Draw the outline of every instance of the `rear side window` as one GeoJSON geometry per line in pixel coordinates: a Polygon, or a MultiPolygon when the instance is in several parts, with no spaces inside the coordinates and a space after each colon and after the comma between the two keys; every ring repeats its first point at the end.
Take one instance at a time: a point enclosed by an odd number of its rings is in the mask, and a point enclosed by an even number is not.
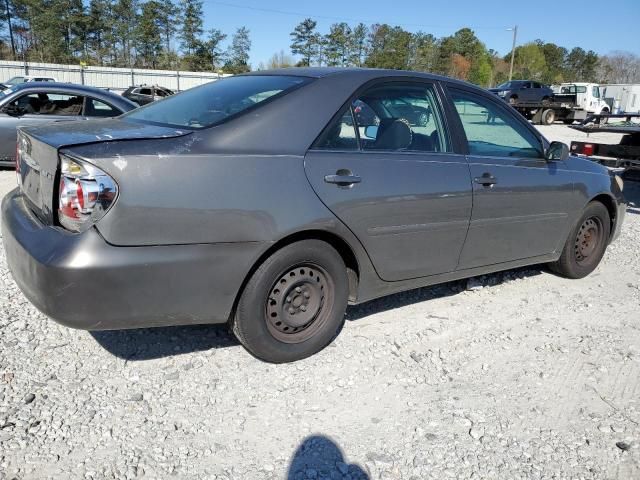
{"type": "Polygon", "coordinates": [[[87,98],[85,110],[85,116],[94,117],[114,117],[120,115],[120,112],[110,105],[99,100],[92,98],[87,98]]]}
{"type": "Polygon", "coordinates": [[[450,89],[453,101],[466,135],[470,154],[480,156],[520,158],[542,158],[541,142],[523,125],[519,121],[493,101],[486,98],[459,90],[450,89]]]}
{"type": "Polygon", "coordinates": [[[285,94],[298,87],[308,83],[311,79],[304,77],[289,76],[249,75],[231,77],[206,84],[167,98],[161,102],[153,103],[133,111],[125,116],[133,120],[165,125],[198,129],[212,126],[237,115],[268,100],[285,94]]]}
{"type": "Polygon", "coordinates": [[[449,143],[433,86],[425,83],[404,83],[394,82],[375,86],[364,92],[353,101],[348,112],[325,130],[314,145],[314,148],[327,149],[355,149],[359,147],[364,150],[432,152],[449,152],[449,143]]]}

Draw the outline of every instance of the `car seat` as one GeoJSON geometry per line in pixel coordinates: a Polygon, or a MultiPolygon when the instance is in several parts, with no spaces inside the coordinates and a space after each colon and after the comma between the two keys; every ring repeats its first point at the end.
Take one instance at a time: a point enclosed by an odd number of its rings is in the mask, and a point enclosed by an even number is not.
{"type": "Polygon", "coordinates": [[[409,148],[413,141],[413,132],[407,120],[403,119],[390,118],[381,120],[378,130],[377,138],[371,146],[372,149],[385,150],[404,150],[409,148]]]}

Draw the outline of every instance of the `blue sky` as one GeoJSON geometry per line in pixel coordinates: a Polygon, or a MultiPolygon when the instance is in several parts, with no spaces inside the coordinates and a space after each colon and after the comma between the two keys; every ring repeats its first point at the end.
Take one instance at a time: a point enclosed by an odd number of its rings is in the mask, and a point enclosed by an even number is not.
{"type": "Polygon", "coordinates": [[[640,55],[640,0],[584,0],[580,1],[562,0],[501,0],[393,0],[389,1],[333,0],[306,1],[282,0],[204,0],[205,29],[218,28],[229,34],[244,25],[250,29],[252,41],[251,62],[255,67],[260,62],[265,62],[275,53],[283,49],[289,54],[290,33],[298,22],[308,16],[315,19],[321,32],[326,33],[330,24],[344,20],[351,24],[361,21],[367,24],[378,22],[401,26],[410,31],[421,30],[439,37],[448,35],[465,26],[471,27],[485,44],[503,54],[511,50],[512,34],[506,28],[518,24],[518,45],[538,38],[570,48],[577,46],[603,54],[615,50],[626,50],[640,55]]]}

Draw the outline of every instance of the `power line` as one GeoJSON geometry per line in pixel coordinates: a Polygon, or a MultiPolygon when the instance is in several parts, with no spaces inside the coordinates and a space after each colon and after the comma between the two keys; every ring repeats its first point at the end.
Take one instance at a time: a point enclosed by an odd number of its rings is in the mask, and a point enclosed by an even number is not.
{"type": "MultiPolygon", "coordinates": [[[[260,7],[256,7],[214,0],[202,0],[205,3],[228,7],[266,13],[299,17],[330,20],[370,24],[384,23],[389,24],[407,27],[436,29],[445,30],[460,28],[460,25],[456,26],[451,26],[435,25],[385,21],[387,22],[381,22],[369,19],[361,19],[349,17],[333,16],[299,12],[260,7]]],[[[505,26],[476,26],[474,27],[468,27],[476,30],[504,30],[505,26]]]]}

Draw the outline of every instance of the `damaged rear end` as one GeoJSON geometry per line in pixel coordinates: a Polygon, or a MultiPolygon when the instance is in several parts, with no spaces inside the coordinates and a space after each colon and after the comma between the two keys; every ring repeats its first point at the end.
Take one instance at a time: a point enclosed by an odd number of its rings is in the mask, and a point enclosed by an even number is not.
{"type": "Polygon", "coordinates": [[[117,246],[109,243],[97,228],[104,219],[109,217],[121,196],[119,184],[127,175],[127,171],[119,172],[116,167],[106,168],[104,158],[88,158],[76,152],[91,149],[106,153],[152,145],[182,143],[178,137],[191,135],[190,131],[132,123],[119,120],[107,120],[77,125],[20,129],[17,150],[17,166],[18,186],[2,200],[2,234],[8,265],[16,282],[27,298],[41,311],[63,325],[86,330],[122,329],[180,324],[214,323],[226,321],[233,302],[232,292],[221,289],[212,292],[206,285],[215,285],[221,269],[225,278],[231,278],[242,258],[250,258],[256,245],[175,245],[117,246]]]}
{"type": "Polygon", "coordinates": [[[97,223],[116,202],[118,195],[118,182],[97,166],[75,155],[72,148],[89,144],[102,144],[123,141],[174,138],[187,135],[189,131],[156,126],[134,124],[117,120],[107,120],[96,122],[88,122],[81,129],[68,127],[19,129],[16,153],[16,170],[19,188],[28,207],[44,225],[61,227],[71,232],[83,232],[97,223]]]}

